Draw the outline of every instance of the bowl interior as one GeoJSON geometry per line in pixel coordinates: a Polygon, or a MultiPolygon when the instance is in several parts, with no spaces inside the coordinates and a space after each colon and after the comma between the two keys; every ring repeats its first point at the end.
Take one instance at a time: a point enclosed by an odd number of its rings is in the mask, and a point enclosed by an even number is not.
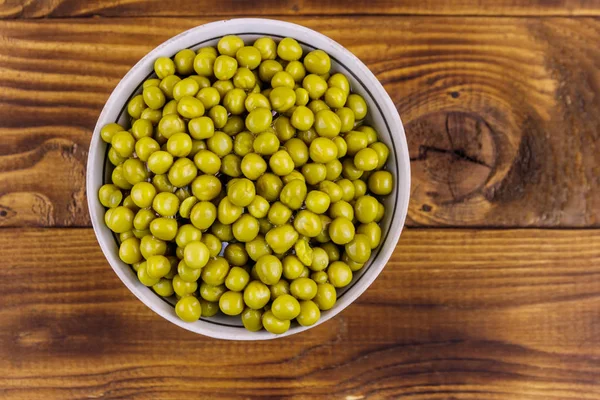
{"type": "MultiPolygon", "coordinates": [[[[126,76],[112,94],[99,120],[94,133],[96,139],[102,126],[110,122],[117,122],[127,127],[130,122],[126,107],[130,99],[141,92],[143,80],[154,77],[153,60],[160,56],[172,56],[183,48],[196,49],[207,46],[216,46],[219,38],[226,34],[237,34],[249,45],[258,37],[269,36],[277,40],[288,36],[295,37],[306,52],[319,48],[329,53],[332,63],[332,72],[342,72],[351,83],[352,91],[363,96],[368,106],[369,112],[365,123],[374,127],[377,131],[381,140],[390,148],[390,154],[385,168],[394,176],[394,191],[383,200],[386,212],[380,224],[382,231],[381,245],[373,251],[370,259],[363,268],[355,273],[351,283],[338,291],[338,301],[333,309],[323,312],[319,323],[323,322],[340,312],[365,290],[383,268],[395,246],[402,228],[408,204],[408,188],[409,184],[408,155],[403,128],[395,109],[389,110],[391,101],[379,83],[360,61],[336,43],[322,35],[303,27],[278,21],[271,21],[280,24],[291,25],[310,32],[312,35],[295,35],[290,32],[282,33],[278,26],[267,29],[263,21],[256,26],[249,24],[238,24],[227,29],[200,29],[217,23],[210,24],[190,30],[164,43],[141,60],[126,76]],[[335,45],[335,52],[322,44],[335,45]],[[163,49],[170,43],[170,49],[163,49]]],[[[182,322],[176,317],[173,307],[175,299],[164,299],[138,281],[135,272],[118,258],[118,239],[103,223],[104,210],[94,195],[90,195],[90,208],[97,236],[105,254],[117,273],[128,287],[147,305],[162,316],[187,329],[214,337],[234,339],[268,339],[276,336],[264,331],[253,333],[246,331],[238,317],[231,317],[220,314],[210,318],[202,317],[200,321],[193,323],[182,322]]],[[[101,185],[108,182],[113,168],[107,157],[108,146],[99,140],[93,140],[89,156],[94,158],[88,166],[88,191],[95,194],[101,185]]],[[[293,324],[288,333],[279,336],[289,335],[308,328],[293,324]]]]}

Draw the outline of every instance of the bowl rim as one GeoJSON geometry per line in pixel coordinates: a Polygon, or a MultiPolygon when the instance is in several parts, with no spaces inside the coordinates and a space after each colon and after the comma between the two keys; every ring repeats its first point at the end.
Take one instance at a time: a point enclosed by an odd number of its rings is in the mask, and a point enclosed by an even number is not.
{"type": "Polygon", "coordinates": [[[212,22],[194,27],[168,39],[149,52],[130,69],[113,90],[97,120],[90,144],[86,174],[86,188],[89,212],[95,234],[103,253],[113,270],[129,290],[143,303],[160,316],[180,327],[193,332],[214,338],[230,340],[266,340],[288,336],[299,333],[324,323],[340,313],[364,293],[382,271],[392,254],[400,237],[406,218],[410,193],[410,166],[407,141],[402,121],[394,104],[382,85],[364,63],[343,46],[321,33],[300,25],[284,21],[259,18],[238,18],[212,22]],[[374,93],[386,121],[390,126],[390,135],[394,135],[394,149],[397,159],[399,175],[394,179],[399,189],[395,212],[390,223],[390,234],[380,250],[377,258],[372,260],[369,269],[361,278],[360,285],[355,285],[346,292],[344,298],[339,300],[331,311],[322,316],[316,324],[307,327],[295,326],[284,334],[276,335],[265,331],[253,332],[242,329],[218,328],[204,321],[189,323],[180,320],[173,311],[169,312],[162,300],[154,293],[122,270],[120,258],[109,248],[107,236],[112,236],[104,225],[104,216],[98,211],[99,200],[95,194],[97,177],[96,168],[104,162],[99,150],[101,145],[100,130],[104,124],[116,120],[108,116],[119,115],[125,101],[141,82],[137,81],[135,75],[152,64],[157,57],[165,56],[170,57],[178,50],[189,47],[183,44],[192,38],[198,41],[204,37],[243,33],[234,29],[248,26],[257,31],[249,33],[266,36],[273,35],[294,37],[335,56],[348,69],[359,75],[364,85],[374,93]]]}

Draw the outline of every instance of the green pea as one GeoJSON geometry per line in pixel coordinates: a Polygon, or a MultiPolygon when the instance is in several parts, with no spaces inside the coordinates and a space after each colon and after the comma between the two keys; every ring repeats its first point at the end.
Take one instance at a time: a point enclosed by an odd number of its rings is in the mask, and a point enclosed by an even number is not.
{"type": "Polygon", "coordinates": [[[188,282],[197,282],[200,277],[201,273],[201,269],[197,269],[191,268],[186,264],[184,260],[181,260],[178,265],[177,270],[177,274],[183,281],[188,282]]]}
{"type": "Polygon", "coordinates": [[[194,60],[196,53],[189,49],[184,49],[175,54],[174,58],[174,62],[177,74],[182,75],[189,75],[194,72],[193,67],[194,60]]]}
{"type": "Polygon", "coordinates": [[[280,196],[280,201],[285,205],[291,209],[294,210],[300,209],[307,195],[307,186],[303,181],[299,180],[293,180],[286,184],[281,191],[280,196]]]}
{"type": "Polygon", "coordinates": [[[191,209],[190,216],[190,220],[193,225],[200,230],[204,230],[210,228],[216,220],[218,213],[215,205],[208,201],[200,201],[191,209]]]}
{"type": "Polygon", "coordinates": [[[298,238],[298,233],[292,226],[288,224],[283,225],[279,226],[272,229],[267,233],[265,238],[267,243],[274,252],[280,254],[284,254],[293,247],[298,238]]]}
{"type": "Polygon", "coordinates": [[[328,195],[330,199],[330,203],[336,203],[342,199],[342,190],[338,184],[334,182],[326,180],[319,184],[319,190],[323,192],[328,195]]]}
{"type": "Polygon", "coordinates": [[[289,284],[287,281],[282,279],[274,285],[272,285],[269,287],[271,294],[271,299],[275,299],[283,295],[289,295],[290,291],[289,284]]]}
{"type": "Polygon", "coordinates": [[[209,233],[203,233],[201,241],[207,247],[209,251],[210,257],[215,257],[219,255],[221,251],[222,247],[222,243],[217,236],[209,233]]]}
{"type": "Polygon", "coordinates": [[[277,71],[271,80],[271,88],[282,87],[287,87],[294,90],[295,81],[293,76],[287,72],[283,71],[277,71]]]}
{"type": "Polygon", "coordinates": [[[110,208],[114,208],[118,206],[121,202],[123,198],[122,192],[120,191],[118,187],[112,184],[105,184],[99,189],[98,197],[101,203],[105,207],[110,208]]]}
{"type": "Polygon", "coordinates": [[[339,217],[343,217],[347,219],[352,221],[354,218],[354,210],[351,204],[343,200],[341,200],[331,205],[329,212],[329,216],[334,219],[339,217]]]}
{"type": "Polygon", "coordinates": [[[304,269],[304,264],[299,260],[297,256],[293,255],[289,255],[284,258],[282,262],[283,268],[283,275],[285,279],[292,280],[299,278],[302,273],[304,269]]]}
{"type": "Polygon", "coordinates": [[[295,105],[296,99],[296,95],[293,89],[286,87],[277,87],[272,90],[269,95],[269,99],[273,109],[274,110],[281,113],[287,111],[295,105]]]}
{"type": "Polygon", "coordinates": [[[135,143],[135,138],[128,131],[122,131],[114,134],[111,142],[112,148],[116,151],[118,155],[125,158],[129,157],[133,154],[135,143]]]}
{"type": "Polygon", "coordinates": [[[152,203],[152,207],[156,212],[162,216],[166,217],[170,217],[174,216],[177,212],[179,207],[180,201],[176,195],[171,193],[162,192],[153,197],[152,203]]]}
{"type": "Polygon", "coordinates": [[[272,155],[269,160],[269,165],[271,169],[275,174],[279,176],[283,176],[287,175],[293,171],[295,165],[293,160],[289,153],[285,150],[279,150],[272,155]]]}
{"type": "Polygon", "coordinates": [[[356,234],[352,240],[345,245],[345,251],[349,258],[358,263],[363,263],[367,262],[371,254],[371,250],[369,238],[363,234],[356,234]]]}
{"type": "Polygon", "coordinates": [[[306,74],[306,70],[302,62],[298,61],[290,61],[285,68],[285,72],[289,74],[292,78],[294,82],[298,83],[302,81],[306,74]]]}
{"type": "Polygon", "coordinates": [[[153,220],[150,224],[150,233],[157,238],[162,240],[169,241],[174,239],[176,235],[178,227],[177,221],[174,219],[160,217],[153,220]]]}
{"type": "Polygon", "coordinates": [[[314,298],[317,294],[317,284],[312,280],[308,278],[302,277],[293,280],[290,285],[290,291],[293,296],[298,299],[303,300],[310,300],[314,298]]]}
{"type": "Polygon", "coordinates": [[[130,237],[122,242],[119,248],[119,258],[124,262],[128,264],[132,264],[140,262],[142,258],[139,245],[140,245],[140,240],[134,237],[130,237]]]}
{"type": "Polygon", "coordinates": [[[356,121],[362,120],[366,116],[367,112],[367,105],[363,97],[357,94],[350,94],[347,99],[345,106],[351,109],[354,112],[356,121]]]}
{"type": "Polygon", "coordinates": [[[174,75],[176,71],[175,63],[171,59],[167,57],[160,57],[155,60],[154,66],[154,70],[159,79],[162,79],[170,75],[174,75]]]}
{"type": "Polygon", "coordinates": [[[173,295],[174,291],[171,280],[165,278],[161,278],[159,282],[152,286],[152,288],[159,296],[167,298],[173,295]]]}
{"type": "Polygon", "coordinates": [[[306,266],[312,265],[312,249],[309,244],[307,239],[302,237],[295,243],[294,248],[296,255],[301,262],[306,266]]]}
{"type": "Polygon", "coordinates": [[[135,151],[138,157],[142,161],[147,162],[151,154],[157,151],[159,151],[160,147],[158,143],[153,139],[149,137],[143,137],[137,141],[135,145],[135,151]]]}
{"type": "Polygon", "coordinates": [[[248,214],[244,214],[233,223],[232,231],[235,239],[241,242],[247,242],[251,241],[256,238],[259,232],[259,225],[257,219],[252,216],[248,214]]]}
{"type": "Polygon", "coordinates": [[[243,243],[230,243],[225,249],[224,256],[228,261],[231,265],[240,267],[246,265],[249,259],[248,253],[246,252],[245,247],[243,243]]]}
{"type": "Polygon", "coordinates": [[[201,312],[202,316],[209,317],[211,317],[217,314],[219,310],[219,304],[216,302],[210,302],[203,299],[199,299],[201,306],[201,312]]]}
{"type": "Polygon", "coordinates": [[[238,65],[236,59],[230,56],[226,55],[221,55],[217,57],[214,63],[214,70],[213,72],[215,77],[220,80],[228,80],[232,78],[235,74],[237,70],[238,65]]]}
{"type": "Polygon", "coordinates": [[[250,93],[246,98],[245,103],[245,107],[248,112],[252,112],[258,108],[263,108],[271,110],[271,106],[269,101],[267,97],[262,94],[258,93],[250,93]]]}
{"type": "Polygon", "coordinates": [[[219,221],[223,224],[229,225],[234,223],[241,215],[243,211],[243,207],[238,206],[232,203],[228,197],[224,197],[219,203],[217,211],[217,217],[219,221]]]}
{"type": "Polygon", "coordinates": [[[325,102],[329,107],[337,109],[341,109],[346,102],[347,96],[342,89],[335,87],[331,87],[327,89],[327,90],[324,96],[325,102]]]}
{"type": "Polygon", "coordinates": [[[274,300],[272,305],[271,310],[274,316],[281,320],[291,320],[295,318],[299,315],[300,311],[300,305],[297,299],[288,294],[285,294],[278,297],[274,300]]]}
{"type": "Polygon", "coordinates": [[[388,171],[376,171],[369,176],[368,183],[368,187],[370,191],[374,194],[384,196],[390,194],[393,188],[393,178],[392,174],[388,171]]]}
{"type": "Polygon", "coordinates": [[[302,235],[308,237],[314,237],[318,235],[322,230],[322,226],[320,218],[315,214],[310,211],[306,210],[301,210],[296,216],[294,220],[294,226],[297,232],[302,235]]]}
{"type": "Polygon", "coordinates": [[[153,126],[157,125],[162,116],[162,111],[159,109],[155,110],[150,108],[145,108],[142,112],[140,116],[140,119],[150,121],[153,126]]]}
{"type": "Polygon", "coordinates": [[[257,261],[261,257],[268,254],[272,254],[272,251],[265,239],[262,235],[258,235],[255,239],[245,244],[245,248],[249,256],[253,261],[257,261]]]}
{"type": "Polygon", "coordinates": [[[214,66],[216,58],[216,54],[211,54],[207,52],[201,52],[195,56],[193,63],[193,68],[196,73],[200,76],[211,77],[213,76],[214,66]]]}
{"type": "Polygon", "coordinates": [[[248,68],[252,70],[256,69],[260,64],[262,59],[261,53],[256,47],[252,46],[246,46],[239,49],[235,55],[237,61],[240,66],[248,68]]]}
{"type": "Polygon", "coordinates": [[[235,205],[241,207],[246,207],[253,201],[256,194],[255,186],[253,182],[245,178],[241,178],[229,183],[227,190],[227,195],[230,201],[235,205]]]}
{"type": "Polygon", "coordinates": [[[244,103],[246,98],[246,93],[242,89],[236,88],[227,92],[224,96],[223,101],[223,105],[228,112],[234,115],[240,115],[245,111],[245,107],[244,103]]]}
{"type": "Polygon", "coordinates": [[[310,163],[303,165],[301,171],[305,178],[307,182],[311,185],[316,185],[325,180],[327,175],[327,170],[324,164],[317,163],[310,163]]]}
{"type": "Polygon", "coordinates": [[[315,50],[310,52],[305,56],[304,61],[304,65],[309,73],[314,74],[321,75],[326,74],[330,71],[331,63],[329,55],[322,50],[315,50]]]}
{"type": "Polygon", "coordinates": [[[356,153],[354,157],[354,164],[356,168],[362,171],[371,171],[377,168],[379,162],[378,155],[376,151],[370,148],[363,148],[356,153]]]}
{"type": "Polygon", "coordinates": [[[358,179],[363,175],[364,171],[361,170],[356,167],[352,159],[347,158],[343,160],[342,167],[342,175],[346,178],[350,180],[354,180],[358,179]]]}
{"type": "Polygon", "coordinates": [[[223,224],[219,221],[215,221],[211,227],[211,232],[219,239],[224,242],[228,242],[234,239],[232,231],[232,225],[223,224]]]}
{"type": "Polygon", "coordinates": [[[317,190],[312,190],[314,191],[309,192],[307,196],[305,201],[307,209],[317,214],[322,214],[326,212],[330,205],[331,200],[329,196],[325,193],[317,190]]]}
{"type": "Polygon", "coordinates": [[[266,217],[268,213],[270,206],[269,202],[261,196],[255,196],[251,203],[248,206],[248,212],[253,216],[258,219],[266,217]]]}
{"type": "Polygon", "coordinates": [[[299,180],[303,182],[307,182],[306,181],[304,177],[300,171],[294,170],[289,174],[282,177],[282,182],[283,180],[284,185],[294,180],[299,180]]]}
{"type": "Polygon", "coordinates": [[[227,122],[228,114],[227,110],[221,105],[216,105],[210,109],[208,115],[213,122],[215,128],[220,129],[224,127],[227,122]]]}
{"type": "MultiPolygon", "coordinates": [[[[243,157],[247,155],[253,151],[253,145],[254,137],[251,133],[247,132],[241,132],[235,136],[233,144],[233,150],[236,155],[243,157]]],[[[242,170],[243,173],[243,167],[242,170]]]]}
{"type": "Polygon", "coordinates": [[[275,74],[278,72],[284,71],[282,65],[278,62],[274,60],[266,60],[260,63],[259,70],[259,78],[264,82],[270,82],[275,74]]]}
{"type": "Polygon", "coordinates": [[[179,318],[186,322],[195,322],[200,318],[201,314],[201,307],[200,303],[198,299],[192,296],[187,296],[182,298],[176,303],[175,310],[179,318]]]}
{"type": "Polygon", "coordinates": [[[135,205],[141,208],[145,208],[150,207],[154,198],[156,195],[156,190],[154,186],[150,183],[146,182],[140,182],[135,184],[131,190],[131,194],[130,194],[135,205]]]}
{"type": "Polygon", "coordinates": [[[330,108],[324,101],[320,100],[313,100],[306,106],[315,114],[322,110],[330,110],[330,108]]]}
{"type": "Polygon", "coordinates": [[[250,112],[246,118],[245,123],[246,128],[251,132],[256,134],[267,130],[270,126],[272,122],[272,113],[270,109],[264,108],[256,108],[250,112]]]}
{"type": "Polygon", "coordinates": [[[258,38],[254,43],[253,46],[258,49],[261,55],[262,60],[274,60],[277,56],[277,46],[273,39],[268,37],[258,38]]]}
{"type": "Polygon", "coordinates": [[[333,141],[325,137],[319,137],[312,141],[310,145],[309,152],[310,158],[314,161],[320,163],[326,163],[337,159],[337,147],[333,141]]]}
{"type": "Polygon", "coordinates": [[[201,201],[209,201],[214,199],[220,194],[222,187],[221,181],[213,175],[200,175],[194,179],[194,180],[191,184],[191,188],[192,192],[197,199],[201,201]]]}
{"type": "Polygon", "coordinates": [[[314,115],[311,110],[304,106],[298,106],[294,111],[291,118],[291,123],[293,127],[299,130],[304,131],[308,130],[313,126],[315,119],[314,115]]]}
{"type": "Polygon", "coordinates": [[[267,169],[267,165],[263,158],[259,154],[253,153],[249,153],[244,156],[241,163],[241,170],[244,175],[249,179],[253,180],[257,180],[267,169]]]}
{"type": "Polygon", "coordinates": [[[377,215],[379,203],[374,197],[370,196],[362,196],[356,199],[354,207],[356,217],[358,221],[364,224],[369,223],[374,221],[377,215]]]}
{"type": "Polygon", "coordinates": [[[120,207],[113,208],[111,212],[107,221],[107,225],[113,232],[118,233],[123,233],[129,231],[133,228],[133,220],[135,215],[133,211],[128,208],[123,206],[118,206],[120,207]]]}
{"type": "Polygon", "coordinates": [[[269,302],[270,298],[270,290],[266,285],[259,281],[256,280],[249,283],[244,290],[243,298],[245,303],[249,308],[257,310],[262,308],[269,302]]]}
{"type": "Polygon", "coordinates": [[[316,303],[310,300],[305,301],[300,301],[300,312],[296,318],[296,321],[302,326],[311,326],[315,324],[320,318],[320,312],[319,308],[316,303]]]}
{"type": "Polygon", "coordinates": [[[310,100],[308,91],[306,89],[302,88],[296,88],[295,91],[296,97],[296,101],[295,105],[298,106],[306,106],[310,100]]]}
{"type": "Polygon", "coordinates": [[[228,291],[221,296],[219,300],[219,308],[224,314],[232,316],[241,314],[244,308],[243,296],[241,293],[233,291],[228,291]]]}
{"type": "Polygon", "coordinates": [[[207,284],[203,281],[200,285],[200,289],[199,293],[202,298],[203,299],[210,302],[218,302],[220,298],[227,290],[225,285],[221,285],[215,286],[207,284]]]}
{"type": "Polygon", "coordinates": [[[368,238],[371,249],[375,249],[379,244],[381,240],[381,229],[376,222],[372,222],[360,225],[357,230],[357,233],[365,235],[368,238]]]}
{"type": "Polygon", "coordinates": [[[327,275],[330,283],[336,288],[342,288],[348,285],[351,281],[353,276],[352,271],[348,265],[340,261],[332,262],[327,271],[327,275]]]}
{"type": "Polygon", "coordinates": [[[223,132],[217,131],[214,135],[207,140],[207,148],[218,156],[223,157],[231,152],[233,148],[233,142],[230,136],[223,132]]]}
{"type": "Polygon", "coordinates": [[[297,138],[293,138],[285,142],[284,146],[287,150],[293,161],[296,168],[303,166],[307,161],[309,157],[309,153],[307,145],[301,140],[297,138]]]}
{"type": "Polygon", "coordinates": [[[221,97],[219,92],[216,88],[212,87],[207,87],[200,89],[198,93],[196,94],[196,98],[200,100],[203,104],[206,110],[209,110],[220,103],[221,97]]]}
{"type": "Polygon", "coordinates": [[[349,95],[350,91],[350,84],[347,79],[344,75],[340,73],[337,73],[333,75],[328,79],[328,83],[329,87],[334,87],[339,88],[347,95],[349,95]]]}
{"type": "Polygon", "coordinates": [[[314,126],[316,131],[318,135],[327,138],[333,138],[339,134],[341,129],[341,121],[337,114],[330,110],[321,110],[316,113],[314,126]]]}
{"type": "Polygon", "coordinates": [[[328,277],[327,272],[323,271],[319,271],[311,273],[310,278],[318,284],[327,283],[328,281],[328,277]]]}
{"type": "Polygon", "coordinates": [[[146,267],[148,275],[153,278],[161,278],[168,274],[171,270],[171,265],[169,261],[165,256],[161,255],[153,255],[148,258],[146,267]]]}
{"type": "Polygon", "coordinates": [[[207,264],[202,268],[201,276],[203,281],[208,284],[216,286],[224,283],[229,272],[230,268],[229,264],[225,258],[221,257],[216,257],[216,258],[208,260],[207,264]]]}
{"type": "Polygon", "coordinates": [[[329,283],[325,283],[323,284],[318,284],[316,294],[314,298],[315,303],[321,311],[325,311],[331,309],[335,305],[337,298],[337,294],[334,286],[329,283]]]}
{"type": "Polygon", "coordinates": [[[296,40],[292,38],[283,38],[277,46],[277,55],[282,59],[286,61],[292,61],[299,60],[302,56],[302,48],[296,40]]]}
{"type": "Polygon", "coordinates": [[[224,97],[227,93],[235,88],[234,84],[233,84],[232,80],[228,79],[229,80],[217,80],[217,81],[213,83],[213,88],[214,88],[218,91],[221,98],[225,98],[224,97]]]}
{"type": "Polygon", "coordinates": [[[148,174],[146,169],[143,163],[138,159],[130,158],[123,163],[122,166],[123,177],[131,184],[134,185],[137,183],[144,181],[148,178],[148,174]]]}
{"type": "Polygon", "coordinates": [[[211,118],[204,116],[191,119],[188,123],[188,129],[191,137],[198,140],[206,139],[210,138],[214,135],[215,131],[215,127],[214,123],[211,118]]]}
{"type": "Polygon", "coordinates": [[[263,197],[267,200],[271,202],[275,201],[279,196],[283,187],[283,182],[278,176],[271,173],[265,173],[259,177],[256,184],[257,194],[263,197]]]}
{"type": "Polygon", "coordinates": [[[201,231],[197,228],[190,224],[186,224],[181,226],[178,231],[175,240],[179,247],[185,247],[189,243],[195,241],[200,241],[202,237],[201,231]]]}
{"type": "Polygon", "coordinates": [[[329,230],[328,232],[331,239],[333,243],[340,245],[344,245],[350,242],[354,238],[355,234],[355,228],[351,220],[344,217],[338,217],[333,220],[329,226],[329,230]]]}
{"type": "Polygon", "coordinates": [[[160,279],[150,277],[147,272],[146,266],[146,262],[143,262],[139,267],[137,271],[137,276],[139,281],[146,286],[151,287],[157,284],[160,280],[160,279]]]}
{"type": "Polygon", "coordinates": [[[221,38],[217,44],[217,48],[220,54],[226,55],[232,57],[234,57],[239,50],[244,47],[244,43],[242,39],[238,36],[234,35],[226,35],[221,38]]]}
{"type": "Polygon", "coordinates": [[[255,310],[251,308],[247,307],[241,315],[241,319],[244,326],[248,331],[255,332],[259,331],[263,329],[262,318],[262,311],[258,310],[255,310]]]}
{"type": "Polygon", "coordinates": [[[126,130],[120,125],[116,123],[109,123],[102,128],[100,132],[101,138],[107,143],[111,143],[113,137],[116,133],[121,132],[126,130]]]}
{"type": "Polygon", "coordinates": [[[287,141],[291,139],[296,134],[296,130],[291,123],[289,118],[283,115],[279,115],[275,121],[274,126],[275,132],[280,141],[287,141]]]}
{"type": "Polygon", "coordinates": [[[326,81],[319,76],[315,74],[309,74],[303,79],[302,83],[302,87],[308,92],[310,99],[315,100],[319,99],[324,95],[327,90],[328,86],[326,81]]]}
{"type": "Polygon", "coordinates": [[[272,285],[278,282],[282,274],[282,264],[280,260],[276,257],[272,255],[262,255],[257,261],[255,267],[259,278],[264,284],[268,285],[272,285]]]}
{"type": "Polygon", "coordinates": [[[290,324],[290,320],[281,320],[273,315],[272,311],[269,310],[264,313],[262,317],[262,323],[265,329],[269,332],[275,334],[282,334],[289,330],[290,324]]]}
{"type": "Polygon", "coordinates": [[[146,259],[154,255],[165,255],[167,248],[166,244],[163,240],[156,238],[151,235],[147,235],[142,238],[140,244],[140,249],[142,256],[146,259]]]}
{"type": "MultiPolygon", "coordinates": [[[[186,132],[186,126],[184,121],[177,115],[173,114],[169,114],[162,117],[158,125],[158,132],[162,134],[167,139],[176,133],[186,132]]],[[[179,104],[176,106],[179,107],[179,104]]]]}

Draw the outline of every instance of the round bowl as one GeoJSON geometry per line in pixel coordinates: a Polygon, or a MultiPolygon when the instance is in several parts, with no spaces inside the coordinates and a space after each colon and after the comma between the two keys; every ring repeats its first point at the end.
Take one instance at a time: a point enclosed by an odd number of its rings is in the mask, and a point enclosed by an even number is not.
{"type": "Polygon", "coordinates": [[[152,310],[169,321],[187,330],[214,338],[234,340],[264,340],[296,334],[323,323],[335,316],[357,299],[377,277],[386,265],[398,241],[404,224],[408,206],[410,183],[410,163],[404,129],[396,108],[380,82],[358,58],[335,41],[317,32],[302,26],[281,21],[265,19],[234,19],[206,24],[186,31],[162,43],[139,61],[118,84],[101,112],[91,140],[87,169],[87,187],[89,211],[96,236],[104,254],[117,275],[134,295],[152,310]],[[293,323],[288,332],[276,336],[266,331],[252,332],[245,330],[239,318],[228,317],[220,314],[191,323],[180,320],[175,313],[172,301],[162,298],[139,282],[134,271],[118,258],[118,244],[116,238],[104,223],[104,208],[98,200],[97,191],[109,179],[111,167],[107,159],[107,144],[102,141],[99,130],[106,124],[112,122],[127,123],[126,106],[130,98],[141,92],[142,82],[153,75],[153,64],[156,58],[164,56],[171,57],[178,51],[185,48],[196,49],[203,46],[215,46],[221,36],[235,34],[243,38],[247,45],[263,35],[275,38],[293,37],[303,46],[304,50],[322,49],[330,55],[332,63],[332,71],[344,73],[350,81],[353,91],[364,97],[369,109],[368,123],[378,131],[380,138],[390,149],[390,154],[386,167],[394,177],[394,190],[385,200],[386,213],[380,224],[382,229],[382,240],[380,246],[373,250],[370,260],[354,276],[351,284],[338,291],[338,301],[332,309],[322,312],[321,319],[314,325],[306,328],[293,323]]]}

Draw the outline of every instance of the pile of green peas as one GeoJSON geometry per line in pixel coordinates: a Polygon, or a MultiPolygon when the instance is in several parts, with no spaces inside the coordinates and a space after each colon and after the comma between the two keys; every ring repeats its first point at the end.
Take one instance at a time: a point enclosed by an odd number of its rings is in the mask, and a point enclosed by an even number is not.
{"type": "Polygon", "coordinates": [[[393,175],[384,169],[390,149],[378,139],[377,131],[364,123],[368,106],[361,96],[352,92],[348,79],[341,73],[332,73],[330,57],[322,49],[304,53],[297,40],[287,37],[278,43],[266,36],[247,46],[240,37],[229,35],[220,39],[217,46],[180,50],[173,58],[161,57],[153,64],[156,77],[144,81],[142,93],[132,98],[126,107],[132,123],[128,129],[114,122],[101,128],[101,138],[110,145],[107,156],[114,167],[110,183],[100,187],[99,201],[106,207],[105,224],[120,237],[119,258],[135,270],[140,282],[164,297],[176,296],[175,314],[188,323],[220,312],[240,318],[249,331],[266,330],[277,335],[288,331],[292,320],[305,327],[317,323],[322,312],[335,306],[338,289],[349,285],[355,272],[362,268],[382,239],[379,223],[385,211],[380,199],[393,191],[393,175]]]}

